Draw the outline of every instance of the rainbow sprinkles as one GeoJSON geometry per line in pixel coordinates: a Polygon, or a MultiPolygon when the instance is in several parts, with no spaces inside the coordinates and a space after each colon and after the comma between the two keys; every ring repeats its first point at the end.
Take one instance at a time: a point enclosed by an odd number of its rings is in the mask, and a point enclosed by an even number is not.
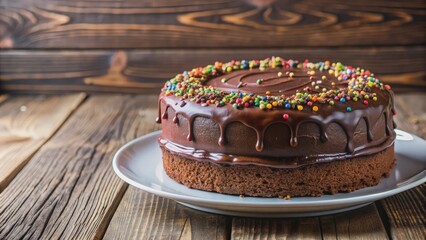
{"type": "MultiPolygon", "coordinates": [[[[177,75],[165,83],[163,90],[166,96],[174,95],[183,101],[188,100],[204,106],[214,105],[221,107],[230,103],[234,109],[240,109],[256,107],[263,110],[286,109],[293,109],[299,111],[311,111],[316,112],[324,105],[333,106],[337,104],[345,104],[350,101],[357,102],[367,105],[378,100],[378,94],[372,90],[376,88],[382,91],[390,91],[391,87],[382,83],[368,70],[346,66],[339,62],[335,63],[328,61],[314,63],[307,60],[301,62],[294,60],[285,60],[279,57],[271,57],[263,60],[239,61],[234,60],[226,63],[219,62],[203,67],[195,68],[177,75]],[[243,90],[250,85],[256,85],[260,87],[267,86],[268,81],[278,81],[282,82],[301,81],[305,80],[302,85],[296,87],[304,86],[291,94],[279,94],[266,90],[263,95],[243,90]],[[258,79],[252,83],[246,83],[240,79],[231,84],[227,76],[239,70],[246,70],[262,72],[273,70],[277,72],[275,77],[267,79],[258,79]],[[234,89],[229,91],[209,85],[209,80],[220,77],[220,82],[224,87],[228,84],[234,89]],[[336,81],[330,81],[329,77],[334,77],[336,81]],[[298,76],[301,72],[304,76],[298,76]]],[[[344,108],[348,112],[352,112],[353,108],[348,106],[344,108]]]]}

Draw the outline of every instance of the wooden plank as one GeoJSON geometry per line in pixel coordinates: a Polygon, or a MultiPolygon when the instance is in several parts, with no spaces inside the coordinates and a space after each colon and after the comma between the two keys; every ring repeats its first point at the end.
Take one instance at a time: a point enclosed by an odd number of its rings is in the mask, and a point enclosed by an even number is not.
{"type": "Polygon", "coordinates": [[[231,218],[225,216],[206,213],[188,208],[178,204],[174,201],[159,197],[148,193],[134,187],[130,186],[123,198],[107,229],[104,239],[228,239],[230,231],[231,218]]]}
{"type": "Polygon", "coordinates": [[[321,239],[321,230],[318,218],[313,217],[309,218],[281,219],[244,218],[235,217],[234,216],[232,224],[232,232],[231,239],[288,239],[286,238],[295,239],[321,239]]]}
{"type": "Polygon", "coordinates": [[[384,226],[382,222],[375,204],[371,204],[360,209],[334,215],[320,217],[322,235],[323,239],[364,239],[368,240],[373,239],[388,239],[388,237],[384,226]]]}
{"type": "MultiPolygon", "coordinates": [[[[426,211],[424,203],[426,202],[426,184],[422,184],[421,186],[388,198],[381,200],[378,204],[385,221],[386,226],[391,237],[395,239],[426,239],[426,211]]],[[[423,94],[405,94],[395,96],[396,109],[397,113],[395,118],[398,128],[415,134],[426,139],[426,96],[423,94]]]]}
{"type": "Polygon", "coordinates": [[[43,97],[45,96],[17,97],[11,97],[7,102],[0,106],[0,193],[8,184],[19,172],[25,165],[31,157],[57,130],[80,103],[85,98],[85,94],[74,94],[76,95],[55,96],[43,97]]]}
{"type": "Polygon", "coordinates": [[[0,195],[0,239],[86,239],[101,238],[125,190],[127,185],[116,176],[111,167],[111,159],[116,150],[125,143],[143,133],[150,132],[157,128],[154,120],[157,113],[156,109],[146,107],[155,105],[157,101],[157,96],[102,95],[92,97],[85,101],[54,136],[40,150],[0,195]]]}
{"type": "Polygon", "coordinates": [[[3,90],[8,92],[27,93],[40,92],[45,93],[74,92],[78,91],[99,92],[158,93],[166,80],[183,71],[199,66],[204,66],[217,60],[228,61],[235,59],[259,59],[274,56],[281,56],[287,59],[291,58],[303,60],[307,58],[313,61],[322,61],[328,59],[332,61],[340,61],[348,65],[367,67],[384,81],[391,84],[397,91],[419,89],[426,90],[426,47],[381,47],[379,48],[347,48],[331,49],[327,48],[311,49],[266,49],[250,50],[244,49],[222,50],[166,50],[150,51],[146,50],[124,51],[62,51],[58,52],[46,51],[6,51],[0,52],[0,85],[3,90]]]}
{"type": "Polygon", "coordinates": [[[0,27],[3,31],[0,36],[0,47],[9,48],[148,48],[217,47],[221,48],[244,47],[346,46],[389,45],[421,45],[425,43],[424,32],[425,19],[424,14],[425,2],[421,0],[400,2],[396,0],[388,1],[350,1],[343,4],[339,0],[301,1],[265,1],[261,0],[241,1],[223,0],[187,2],[183,0],[169,1],[163,0],[123,1],[118,4],[108,1],[92,1],[86,0],[72,1],[20,0],[22,1],[0,1],[0,27]]]}
{"type": "Polygon", "coordinates": [[[382,205],[387,222],[390,235],[393,239],[426,239],[426,211],[425,207],[426,197],[426,184],[423,184],[418,187],[380,201],[381,206],[382,205]]]}
{"type": "Polygon", "coordinates": [[[386,231],[381,221],[380,217],[374,204],[372,204],[360,209],[344,213],[316,218],[280,219],[266,219],[244,218],[233,218],[232,239],[283,239],[288,238],[311,239],[316,239],[320,238],[327,239],[347,239],[351,238],[360,239],[387,239],[386,231]]]}

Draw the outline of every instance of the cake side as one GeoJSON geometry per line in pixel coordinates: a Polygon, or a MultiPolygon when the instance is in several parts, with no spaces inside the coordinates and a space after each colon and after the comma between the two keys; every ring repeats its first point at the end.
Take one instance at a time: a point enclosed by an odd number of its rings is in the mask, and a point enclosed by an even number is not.
{"type": "Polygon", "coordinates": [[[380,152],[372,155],[358,157],[332,162],[308,165],[297,168],[276,168],[264,166],[246,165],[234,165],[230,166],[222,165],[190,159],[162,148],[163,156],[163,165],[167,175],[176,181],[192,188],[222,193],[240,195],[267,197],[279,197],[289,195],[293,197],[299,196],[320,196],[324,194],[335,194],[341,192],[351,192],[366,187],[378,185],[382,176],[387,176],[394,165],[394,150],[393,145],[380,152]]]}

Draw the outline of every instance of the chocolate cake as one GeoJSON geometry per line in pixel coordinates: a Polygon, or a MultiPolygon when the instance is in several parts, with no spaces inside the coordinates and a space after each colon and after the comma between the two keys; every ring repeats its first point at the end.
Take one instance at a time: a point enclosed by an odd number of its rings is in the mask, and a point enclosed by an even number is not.
{"type": "Polygon", "coordinates": [[[171,178],[191,188],[222,193],[265,197],[288,196],[319,196],[329,193],[348,192],[365,187],[377,185],[382,177],[388,175],[394,164],[394,153],[393,146],[395,138],[393,116],[393,93],[390,86],[382,83],[370,71],[327,61],[315,63],[307,61],[301,62],[273,57],[262,60],[219,62],[179,74],[165,83],[159,98],[157,123],[161,123],[163,130],[158,140],[163,154],[163,165],[166,172],[171,178]]]}

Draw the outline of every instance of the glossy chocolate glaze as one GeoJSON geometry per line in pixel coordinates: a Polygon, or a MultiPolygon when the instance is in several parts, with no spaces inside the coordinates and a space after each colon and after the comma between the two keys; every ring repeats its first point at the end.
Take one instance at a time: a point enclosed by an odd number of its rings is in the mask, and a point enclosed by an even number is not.
{"type": "MultiPolygon", "coordinates": [[[[253,164],[277,167],[297,167],[303,165],[377,153],[393,145],[395,134],[393,130],[396,127],[392,119],[393,107],[393,97],[391,91],[375,88],[371,91],[377,94],[377,101],[371,101],[369,105],[364,105],[361,101],[338,102],[333,107],[326,104],[319,104],[319,111],[287,109],[262,110],[258,108],[234,109],[231,104],[220,107],[213,105],[203,106],[199,104],[173,96],[167,96],[162,92],[159,99],[159,117],[157,121],[162,123],[163,132],[159,140],[160,144],[171,151],[194,159],[203,160],[226,164],[253,164]],[[289,119],[283,119],[283,114],[289,114],[289,119]],[[352,108],[351,112],[345,111],[348,106],[352,108]]],[[[324,72],[318,73],[313,76],[307,74],[307,69],[301,68],[292,69],[294,76],[290,77],[285,73],[286,69],[277,68],[262,70],[257,69],[237,71],[208,80],[205,84],[226,91],[239,91],[258,94],[264,94],[267,90],[272,95],[291,95],[301,90],[315,81],[320,88],[338,89],[347,87],[348,81],[338,81],[334,76],[324,72]],[[256,83],[257,79],[263,79],[261,86],[256,83]],[[326,75],[326,80],[318,79],[322,75],[326,75]],[[220,80],[224,78],[228,79],[225,83],[220,80]]]]}

